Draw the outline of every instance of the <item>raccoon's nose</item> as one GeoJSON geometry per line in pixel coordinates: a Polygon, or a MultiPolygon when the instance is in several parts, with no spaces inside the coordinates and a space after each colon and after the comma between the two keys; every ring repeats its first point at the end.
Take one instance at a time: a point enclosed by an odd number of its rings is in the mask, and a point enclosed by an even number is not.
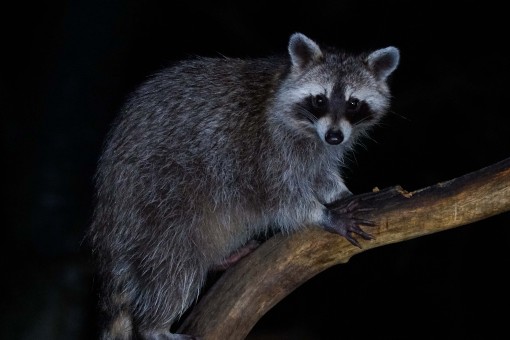
{"type": "Polygon", "coordinates": [[[340,144],[344,140],[344,136],[342,132],[339,130],[330,130],[326,133],[325,137],[325,141],[330,144],[332,145],[336,145],[340,144]]]}

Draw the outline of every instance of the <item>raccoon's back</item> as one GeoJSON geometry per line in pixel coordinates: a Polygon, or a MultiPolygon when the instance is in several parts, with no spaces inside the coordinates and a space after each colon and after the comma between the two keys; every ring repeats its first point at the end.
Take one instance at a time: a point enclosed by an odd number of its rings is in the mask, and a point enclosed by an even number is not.
{"type": "Polygon", "coordinates": [[[264,127],[265,111],[278,85],[278,80],[286,66],[278,58],[253,60],[201,58],[181,62],[156,74],[139,87],[128,101],[118,119],[108,147],[118,150],[116,154],[107,155],[106,157],[124,156],[137,154],[146,156],[151,155],[155,156],[165,151],[175,154],[189,155],[195,158],[210,154],[211,148],[224,149],[240,146],[242,134],[258,133],[254,130],[264,127]]]}
{"type": "Polygon", "coordinates": [[[266,110],[288,66],[276,58],[255,60],[201,58],[182,62],[153,76],[138,88],[125,105],[110,134],[98,167],[97,180],[98,201],[94,229],[111,228],[121,232],[123,228],[140,228],[152,222],[156,223],[169,217],[182,215],[192,207],[200,206],[201,202],[231,202],[240,197],[249,197],[256,183],[255,177],[260,175],[261,161],[269,139],[266,121],[266,110]],[[133,226],[124,225],[128,219],[133,226]]]}

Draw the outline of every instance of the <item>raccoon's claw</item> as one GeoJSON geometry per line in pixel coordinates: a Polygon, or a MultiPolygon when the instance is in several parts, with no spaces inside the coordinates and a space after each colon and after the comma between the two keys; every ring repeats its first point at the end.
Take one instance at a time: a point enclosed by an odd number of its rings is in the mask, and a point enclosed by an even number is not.
{"type": "Polygon", "coordinates": [[[376,225],[374,223],[366,221],[360,222],[362,220],[351,219],[339,216],[334,218],[335,222],[330,225],[326,225],[325,228],[327,231],[338,234],[346,238],[349,242],[358,247],[361,248],[360,244],[352,234],[356,234],[366,240],[374,239],[374,236],[366,232],[360,228],[360,225],[371,227],[376,225]]]}
{"type": "Polygon", "coordinates": [[[355,216],[356,212],[364,211],[367,209],[358,209],[359,204],[356,200],[349,202],[345,207],[338,207],[333,210],[328,210],[328,222],[323,226],[327,231],[338,234],[344,237],[352,244],[360,248],[362,247],[354,236],[355,234],[366,240],[374,239],[374,236],[364,231],[360,226],[371,227],[377,226],[374,222],[364,219],[360,219],[355,216]]]}

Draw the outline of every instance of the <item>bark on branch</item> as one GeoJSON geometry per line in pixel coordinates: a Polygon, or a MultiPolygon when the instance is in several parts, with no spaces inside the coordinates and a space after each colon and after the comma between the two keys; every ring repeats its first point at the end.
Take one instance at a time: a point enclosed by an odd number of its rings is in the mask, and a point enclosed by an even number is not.
{"type": "Polygon", "coordinates": [[[179,332],[201,336],[204,340],[244,339],[260,318],[272,307],[304,282],[324,270],[334,265],[347,262],[354,254],[384,245],[399,242],[437,232],[472,223],[510,210],[510,158],[490,166],[455,179],[412,192],[407,192],[398,186],[377,192],[353,196],[341,204],[348,204],[350,200],[359,200],[359,218],[374,221],[378,226],[369,230],[376,238],[372,241],[359,240],[363,249],[357,248],[338,235],[331,234],[315,227],[311,227],[289,236],[277,235],[268,240],[255,251],[233,267],[226,271],[193,309],[181,326],[179,332]]]}

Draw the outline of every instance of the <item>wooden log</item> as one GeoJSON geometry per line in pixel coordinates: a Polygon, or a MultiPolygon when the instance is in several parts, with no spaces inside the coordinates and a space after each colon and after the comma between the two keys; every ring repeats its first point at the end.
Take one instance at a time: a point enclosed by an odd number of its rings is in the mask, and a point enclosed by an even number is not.
{"type": "Polygon", "coordinates": [[[342,237],[326,232],[314,225],[290,235],[277,234],[264,243],[254,252],[226,271],[201,299],[184,321],[179,329],[180,333],[197,335],[206,340],[231,340],[244,339],[260,318],[272,307],[299,286],[315,275],[334,265],[347,262],[352,256],[369,249],[418,237],[472,223],[510,210],[510,158],[493,165],[455,179],[412,192],[407,192],[399,186],[353,196],[334,205],[333,209],[342,209],[353,201],[357,202],[357,218],[373,221],[378,225],[367,230],[376,238],[372,240],[359,240],[362,248],[355,247],[342,237]]]}

